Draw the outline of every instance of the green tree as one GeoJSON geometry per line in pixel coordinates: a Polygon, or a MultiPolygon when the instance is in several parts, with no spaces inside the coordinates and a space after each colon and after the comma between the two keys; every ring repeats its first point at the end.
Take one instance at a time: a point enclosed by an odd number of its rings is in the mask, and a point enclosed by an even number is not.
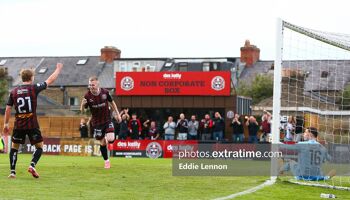
{"type": "Polygon", "coordinates": [[[273,96],[273,77],[269,75],[264,75],[258,74],[255,78],[251,83],[248,83],[248,80],[244,80],[239,82],[239,86],[237,89],[237,94],[240,95],[250,97],[252,98],[253,104],[257,104],[258,103],[262,100],[273,96]]]}
{"type": "Polygon", "coordinates": [[[6,99],[5,99],[7,95],[8,91],[8,85],[7,74],[4,68],[0,68],[0,107],[4,107],[6,99]]]}
{"type": "Polygon", "coordinates": [[[338,103],[340,103],[341,107],[340,109],[343,110],[350,110],[350,85],[347,85],[344,89],[342,94],[342,98],[338,100],[338,103]]]}

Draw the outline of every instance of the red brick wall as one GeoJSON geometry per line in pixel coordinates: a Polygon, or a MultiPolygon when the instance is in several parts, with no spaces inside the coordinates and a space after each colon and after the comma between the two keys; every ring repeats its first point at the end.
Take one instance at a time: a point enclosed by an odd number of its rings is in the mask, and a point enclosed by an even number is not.
{"type": "MultiPolygon", "coordinates": [[[[79,86],[75,87],[66,87],[65,90],[67,94],[66,104],[67,103],[68,103],[70,97],[78,97],[80,102],[87,91],[87,87],[79,86]]],[[[51,87],[48,89],[43,91],[41,94],[52,99],[57,102],[61,104],[63,104],[63,91],[61,91],[59,87],[51,87]]]]}
{"type": "Polygon", "coordinates": [[[256,63],[259,59],[260,55],[260,49],[255,46],[250,44],[249,40],[248,39],[245,43],[244,47],[241,47],[241,62],[242,62],[246,63],[246,67],[250,67],[256,63]]]}
{"type": "Polygon", "coordinates": [[[112,63],[115,59],[119,59],[121,54],[121,51],[118,49],[114,47],[109,47],[107,46],[101,49],[101,55],[100,60],[105,62],[108,63],[112,63]]]}

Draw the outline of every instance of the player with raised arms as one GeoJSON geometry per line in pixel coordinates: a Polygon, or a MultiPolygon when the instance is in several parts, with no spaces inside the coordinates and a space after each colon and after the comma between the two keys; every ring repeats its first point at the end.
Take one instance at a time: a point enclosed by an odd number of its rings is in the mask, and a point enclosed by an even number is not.
{"type": "Polygon", "coordinates": [[[82,114],[86,108],[90,109],[92,116],[91,121],[94,135],[95,139],[100,141],[100,150],[102,155],[105,162],[104,168],[109,170],[110,166],[110,162],[108,158],[107,147],[107,143],[113,143],[115,139],[114,126],[113,126],[110,108],[111,107],[115,114],[114,116],[118,122],[120,119],[120,115],[117,106],[109,93],[109,91],[103,88],[100,88],[98,79],[95,75],[89,78],[89,91],[85,94],[81,104],[81,108],[82,114]]]}
{"type": "Polygon", "coordinates": [[[10,151],[10,168],[11,170],[9,178],[16,178],[16,170],[15,172],[18,151],[20,144],[24,144],[26,136],[27,134],[31,144],[31,145],[35,145],[36,149],[33,155],[28,171],[35,178],[39,178],[39,175],[36,170],[35,167],[39,160],[43,151],[43,140],[36,115],[37,99],[38,94],[54,82],[57,78],[63,67],[63,64],[57,63],[55,71],[50,75],[46,81],[35,84],[33,84],[34,80],[34,71],[31,69],[23,69],[20,74],[23,84],[14,88],[10,93],[6,108],[4,120],[4,126],[3,130],[4,134],[9,134],[9,118],[10,120],[12,106],[14,106],[16,111],[12,139],[12,147],[10,151]]]}

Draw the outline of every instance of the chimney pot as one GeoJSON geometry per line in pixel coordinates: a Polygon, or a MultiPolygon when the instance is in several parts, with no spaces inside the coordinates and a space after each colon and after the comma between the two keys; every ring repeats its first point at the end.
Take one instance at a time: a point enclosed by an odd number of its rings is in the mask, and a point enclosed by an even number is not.
{"type": "Polygon", "coordinates": [[[121,51],[117,48],[113,46],[103,46],[105,47],[101,49],[101,53],[100,60],[105,62],[108,63],[114,63],[112,62],[116,59],[120,59],[121,51]]]}
{"type": "Polygon", "coordinates": [[[246,63],[246,67],[250,67],[254,65],[260,58],[260,49],[256,47],[257,46],[251,44],[249,40],[245,40],[245,42],[244,47],[242,47],[240,48],[241,52],[241,62],[242,62],[246,63]]]}

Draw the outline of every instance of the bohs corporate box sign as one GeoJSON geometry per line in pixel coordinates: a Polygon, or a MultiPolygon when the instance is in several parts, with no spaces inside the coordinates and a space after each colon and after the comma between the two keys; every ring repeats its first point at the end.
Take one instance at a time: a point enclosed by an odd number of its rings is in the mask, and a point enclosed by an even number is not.
{"type": "Polygon", "coordinates": [[[167,96],[180,95],[216,96],[230,96],[230,71],[194,72],[182,72],[168,71],[166,72],[116,72],[116,95],[163,95],[167,96]]]}

